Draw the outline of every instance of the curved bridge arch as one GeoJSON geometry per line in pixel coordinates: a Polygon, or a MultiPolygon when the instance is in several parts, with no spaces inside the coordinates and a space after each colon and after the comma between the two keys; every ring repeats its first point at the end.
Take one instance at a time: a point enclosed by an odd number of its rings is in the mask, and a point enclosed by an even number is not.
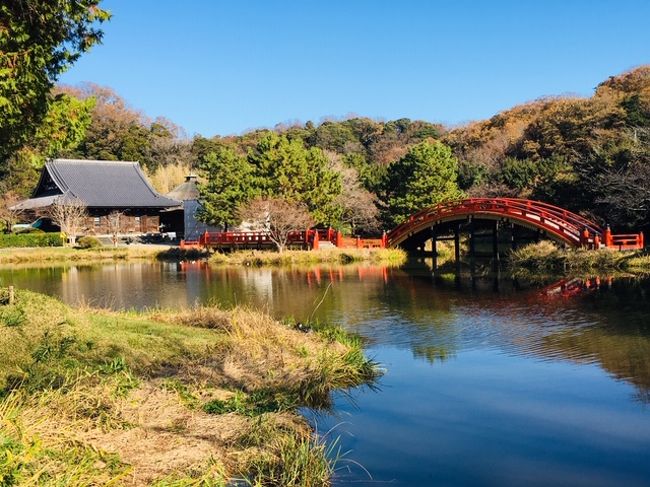
{"type": "Polygon", "coordinates": [[[510,198],[471,198],[469,199],[447,202],[425,209],[417,213],[388,233],[387,242],[388,247],[398,247],[410,238],[426,230],[441,224],[454,221],[461,221],[473,218],[484,220],[504,220],[526,227],[543,231],[549,238],[574,247],[596,244],[603,241],[605,230],[595,223],[581,216],[564,209],[545,203],[531,200],[510,198]]]}

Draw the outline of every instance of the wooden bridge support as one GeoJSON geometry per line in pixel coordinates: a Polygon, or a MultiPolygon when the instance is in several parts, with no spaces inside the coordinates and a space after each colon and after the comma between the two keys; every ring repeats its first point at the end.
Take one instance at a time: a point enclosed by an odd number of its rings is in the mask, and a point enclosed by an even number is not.
{"type": "Polygon", "coordinates": [[[455,225],[454,230],[454,241],[455,263],[457,268],[459,269],[461,264],[460,259],[460,223],[459,223],[455,225]]]}
{"type": "Polygon", "coordinates": [[[475,224],[471,219],[469,222],[469,252],[471,273],[474,274],[475,269],[476,239],[475,224]]]}
{"type": "Polygon", "coordinates": [[[492,243],[493,257],[496,263],[500,262],[499,245],[499,236],[500,222],[495,220],[493,228],[492,243]]]}
{"type": "Polygon", "coordinates": [[[437,244],[438,236],[436,231],[434,227],[432,227],[431,230],[431,242],[433,261],[433,269],[434,273],[436,273],[438,269],[438,249],[437,244]]]}

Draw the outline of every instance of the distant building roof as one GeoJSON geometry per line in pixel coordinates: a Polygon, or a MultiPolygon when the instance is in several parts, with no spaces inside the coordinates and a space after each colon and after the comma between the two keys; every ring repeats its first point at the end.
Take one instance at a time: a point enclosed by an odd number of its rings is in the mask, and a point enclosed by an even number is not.
{"type": "Polygon", "coordinates": [[[186,177],[185,182],[179,185],[166,195],[168,197],[175,200],[179,201],[198,200],[200,195],[197,184],[197,175],[191,174],[186,177]]]}
{"type": "Polygon", "coordinates": [[[161,195],[150,185],[137,162],[81,160],[55,159],[47,162],[42,171],[39,183],[33,194],[31,199],[18,203],[17,207],[25,209],[37,208],[51,205],[55,199],[62,197],[81,199],[88,207],[105,208],[164,208],[180,206],[180,202],[161,195]]]}

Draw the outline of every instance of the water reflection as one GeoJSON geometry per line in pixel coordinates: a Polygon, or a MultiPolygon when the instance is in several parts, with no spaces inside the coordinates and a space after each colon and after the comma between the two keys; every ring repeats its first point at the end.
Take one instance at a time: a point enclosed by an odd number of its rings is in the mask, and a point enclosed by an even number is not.
{"type": "MultiPolygon", "coordinates": [[[[255,305],[279,316],[291,315],[302,321],[313,314],[319,320],[340,323],[367,338],[370,352],[388,369],[379,393],[358,392],[355,408],[342,398],[337,404],[340,417],[321,420],[325,429],[348,418],[341,430],[343,446],[381,481],[395,480],[398,485],[521,485],[623,485],[643,485],[650,473],[646,455],[650,448],[650,414],[646,406],[650,397],[650,280],[615,279],[565,280],[538,285],[501,275],[476,276],[436,275],[424,264],[415,262],[405,269],[389,269],[375,266],[329,267],[302,269],[212,268],[203,264],[119,263],[103,266],[0,270],[0,283],[29,288],[57,296],[70,303],[84,302],[116,308],[191,306],[196,303],[218,303],[224,306],[255,305]]],[[[364,472],[353,469],[338,480],[340,485],[364,481],[364,472]]]]}

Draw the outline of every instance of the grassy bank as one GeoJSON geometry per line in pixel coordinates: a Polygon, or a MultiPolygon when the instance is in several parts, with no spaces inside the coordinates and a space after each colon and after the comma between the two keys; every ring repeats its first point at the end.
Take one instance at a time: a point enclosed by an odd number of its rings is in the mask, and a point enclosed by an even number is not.
{"type": "Polygon", "coordinates": [[[299,406],[328,407],[332,389],[351,387],[375,378],[376,366],[364,356],[360,341],[336,328],[325,328],[305,333],[257,312],[240,308],[229,311],[212,308],[140,313],[71,308],[54,299],[26,291],[18,291],[14,305],[7,304],[7,292],[0,290],[0,485],[84,486],[88,485],[223,486],[235,477],[255,486],[327,486],[333,469],[325,447],[295,411],[299,406]]]}
{"type": "Polygon", "coordinates": [[[175,247],[160,245],[134,245],[126,247],[104,247],[89,249],[67,248],[62,247],[36,248],[14,248],[0,249],[0,265],[38,263],[88,263],[131,260],[166,259],[178,260],[204,258],[208,255],[200,250],[182,250],[175,247]]]}
{"type": "Polygon", "coordinates": [[[340,249],[336,248],[316,251],[309,251],[291,250],[280,253],[272,251],[240,251],[229,253],[214,253],[209,260],[211,264],[219,265],[274,266],[310,265],[323,263],[334,264],[346,264],[358,262],[366,262],[394,266],[399,266],[406,261],[406,253],[399,249],[340,249]]]}
{"type": "Polygon", "coordinates": [[[0,265],[17,264],[62,264],[71,263],[88,264],[115,261],[144,260],[195,260],[208,259],[214,265],[276,266],[309,265],[324,263],[333,264],[345,264],[361,262],[398,266],[406,261],[406,254],[400,249],[336,249],[316,251],[286,251],[281,254],[273,251],[238,251],[230,253],[210,253],[201,249],[181,249],[177,247],[158,245],[133,245],[126,247],[104,247],[88,249],[55,247],[43,248],[20,248],[0,249],[0,265]]]}
{"type": "Polygon", "coordinates": [[[650,273],[650,257],[641,251],[620,251],[608,249],[594,250],[576,250],[570,249],[564,250],[559,248],[551,242],[542,242],[523,247],[510,253],[510,265],[513,271],[522,270],[543,273],[572,273],[623,272],[637,274],[645,274],[650,273]]]}

